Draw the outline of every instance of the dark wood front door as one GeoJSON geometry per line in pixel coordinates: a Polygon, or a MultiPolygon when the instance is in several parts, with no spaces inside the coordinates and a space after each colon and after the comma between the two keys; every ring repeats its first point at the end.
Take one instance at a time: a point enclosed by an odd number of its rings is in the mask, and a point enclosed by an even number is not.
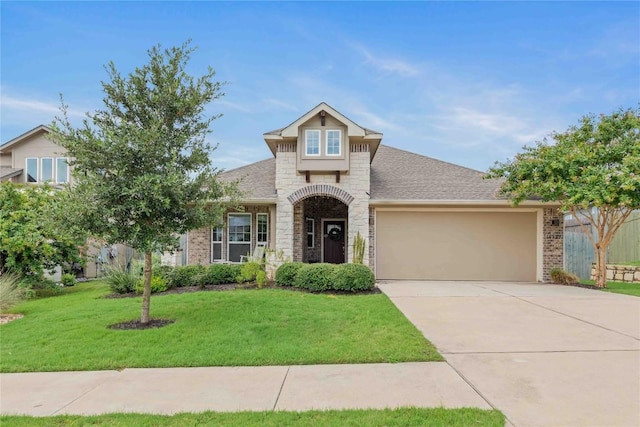
{"type": "Polygon", "coordinates": [[[329,263],[345,263],[345,237],[346,233],[344,220],[332,220],[323,222],[323,244],[324,262],[329,263]]]}

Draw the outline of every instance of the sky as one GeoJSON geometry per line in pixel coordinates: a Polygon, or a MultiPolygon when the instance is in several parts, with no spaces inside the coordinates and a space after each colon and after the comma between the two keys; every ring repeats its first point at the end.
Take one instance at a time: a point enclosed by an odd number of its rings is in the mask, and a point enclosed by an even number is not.
{"type": "Polygon", "coordinates": [[[286,126],[323,101],[362,126],[383,133],[384,144],[483,171],[552,133],[576,125],[584,114],[609,114],[618,109],[636,107],[640,101],[640,2],[141,2],[0,2],[1,73],[0,78],[0,144],[42,124],[49,124],[59,111],[61,93],[75,124],[80,124],[84,114],[102,108],[101,82],[108,77],[103,66],[110,61],[125,75],[147,62],[147,50],[155,45],[178,46],[190,38],[197,48],[187,69],[195,76],[203,75],[209,65],[216,70],[216,80],[225,82],[225,96],[207,106],[207,114],[223,114],[212,123],[209,141],[218,146],[211,159],[216,167],[230,169],[273,156],[262,138],[263,133],[286,126]]]}

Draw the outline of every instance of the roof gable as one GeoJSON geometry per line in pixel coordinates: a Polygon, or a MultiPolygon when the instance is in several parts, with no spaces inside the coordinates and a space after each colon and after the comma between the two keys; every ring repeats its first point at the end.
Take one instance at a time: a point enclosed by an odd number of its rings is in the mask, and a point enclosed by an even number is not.
{"type": "Polygon", "coordinates": [[[14,147],[42,133],[49,133],[51,132],[50,128],[44,125],[40,125],[16,137],[2,145],[0,145],[0,153],[4,153],[9,152],[9,149],[14,147]]]}

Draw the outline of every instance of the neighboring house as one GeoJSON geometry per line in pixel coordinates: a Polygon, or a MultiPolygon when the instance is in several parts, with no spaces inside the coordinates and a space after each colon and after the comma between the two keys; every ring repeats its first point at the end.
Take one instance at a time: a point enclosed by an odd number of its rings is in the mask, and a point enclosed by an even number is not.
{"type": "Polygon", "coordinates": [[[68,159],[63,148],[46,138],[46,136],[50,131],[47,126],[41,125],[11,140],[0,146],[0,181],[11,181],[15,183],[41,183],[48,182],[52,184],[64,184],[70,181],[71,177],[68,159]]]}
{"type": "Polygon", "coordinates": [[[548,281],[550,268],[563,267],[563,217],[556,205],[527,200],[515,209],[504,199],[496,196],[501,182],[484,179],[481,172],[387,146],[381,144],[383,134],[360,126],[325,103],[321,103],[288,126],[262,135],[274,157],[226,172],[220,178],[229,180],[242,178],[241,189],[246,192],[243,211],[226,213],[224,227],[196,229],[187,235],[186,258],[188,264],[207,264],[219,261],[239,262],[240,256],[252,253],[256,244],[264,244],[295,261],[340,263],[352,261],[353,242],[357,233],[366,238],[365,264],[371,267],[379,280],[394,279],[548,281]]]}

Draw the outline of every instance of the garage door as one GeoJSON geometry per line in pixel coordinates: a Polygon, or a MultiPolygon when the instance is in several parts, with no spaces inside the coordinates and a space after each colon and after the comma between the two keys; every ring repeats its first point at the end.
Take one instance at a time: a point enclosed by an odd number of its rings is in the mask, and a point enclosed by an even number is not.
{"type": "Polygon", "coordinates": [[[536,212],[420,212],[376,211],[376,273],[378,279],[480,280],[521,281],[536,281],[536,212]]]}

